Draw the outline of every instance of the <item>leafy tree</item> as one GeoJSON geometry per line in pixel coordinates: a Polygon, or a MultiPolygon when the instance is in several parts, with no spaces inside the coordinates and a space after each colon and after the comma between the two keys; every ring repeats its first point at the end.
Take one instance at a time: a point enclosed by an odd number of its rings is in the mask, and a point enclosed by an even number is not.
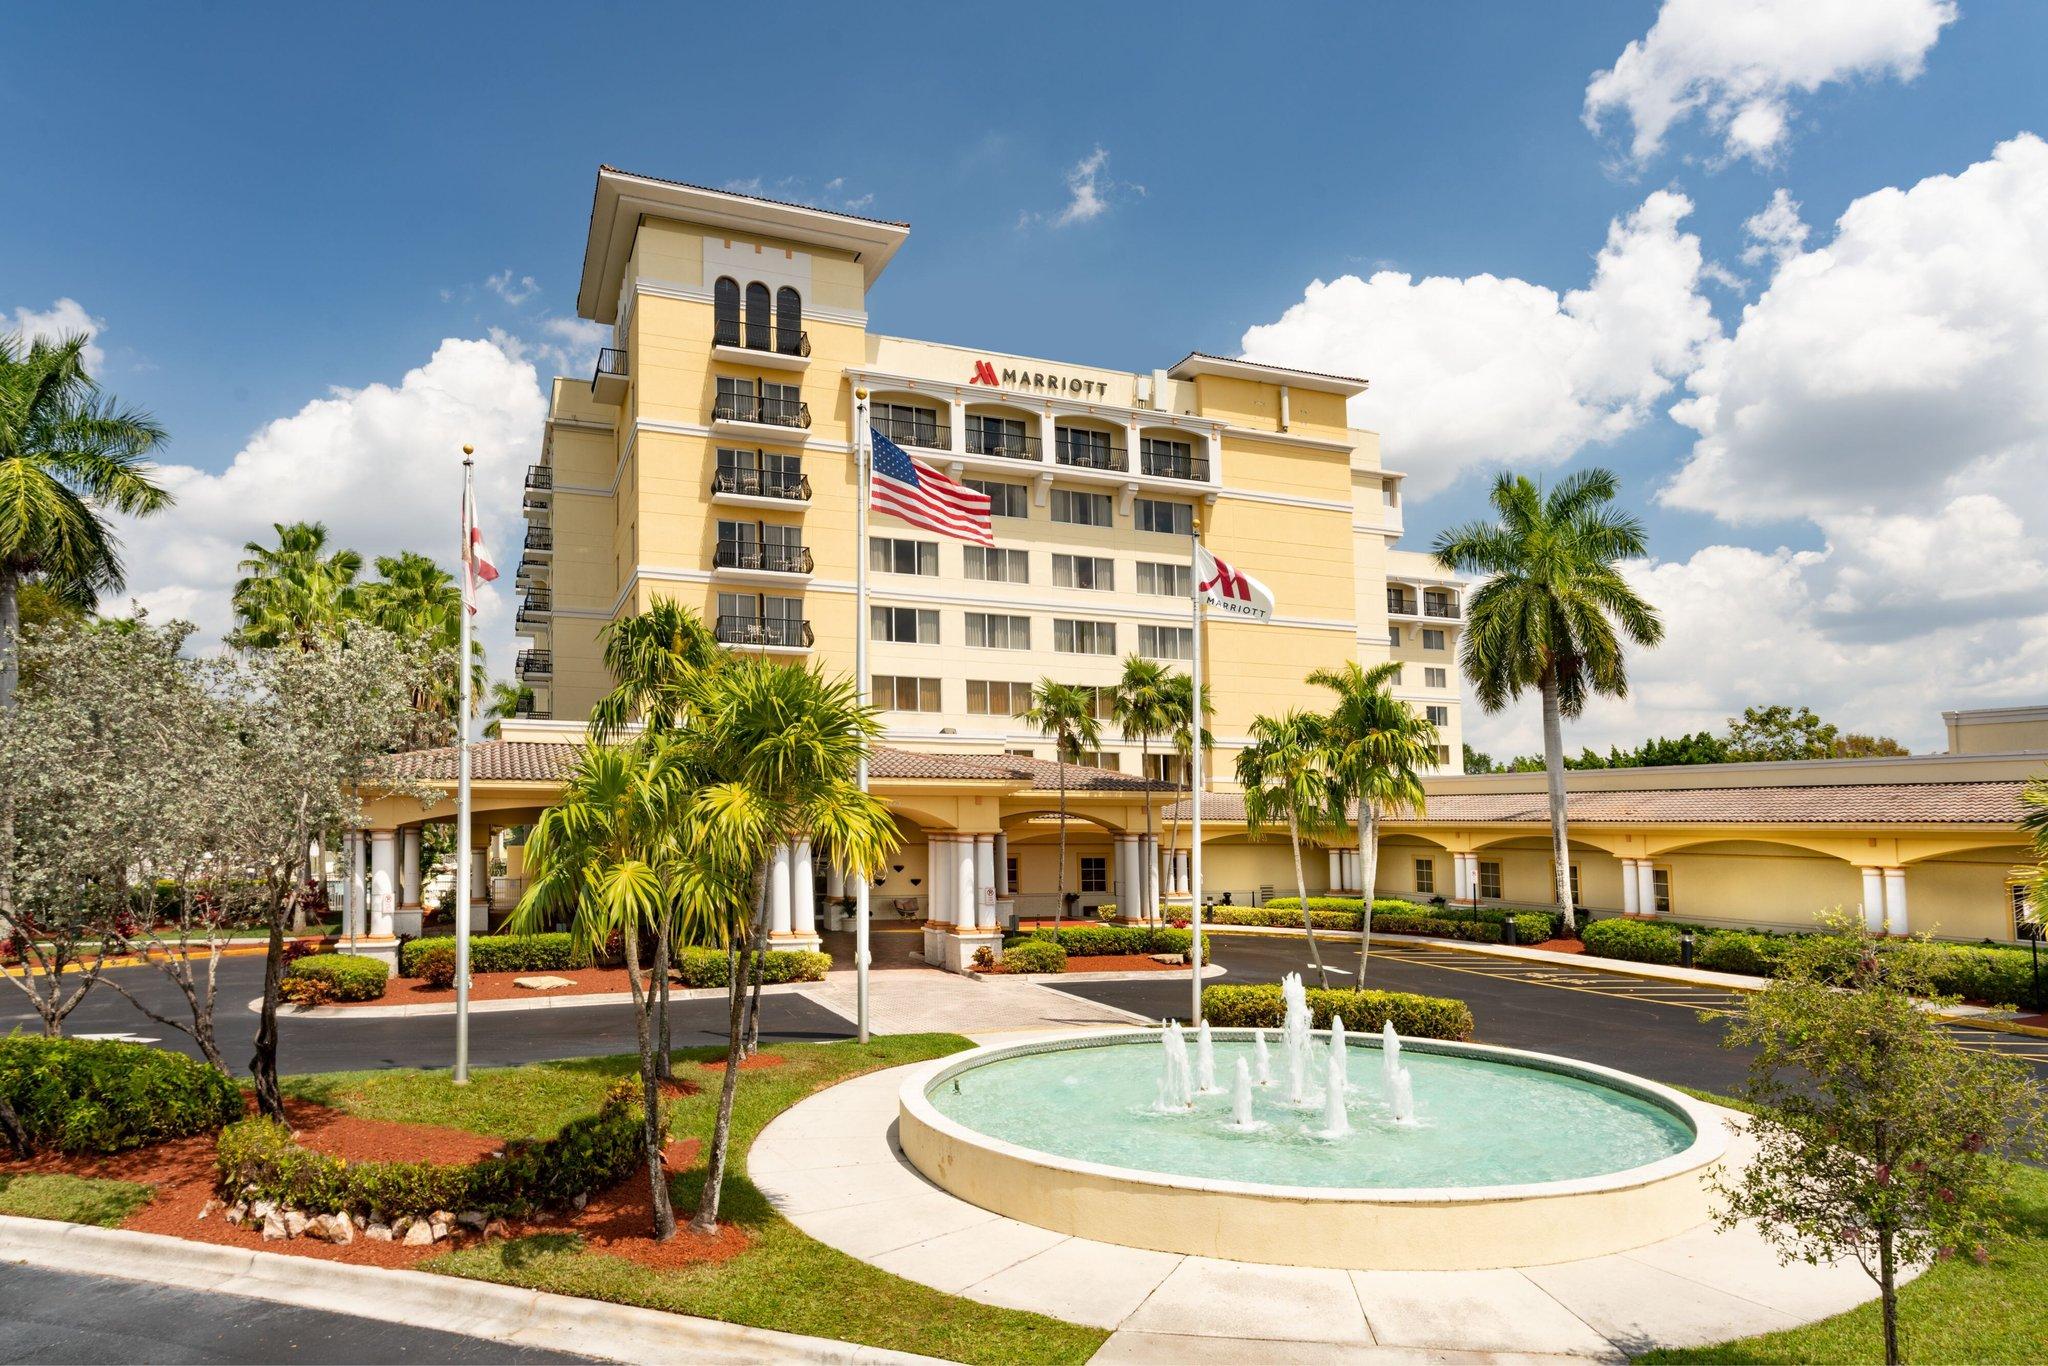
{"type": "MultiPolygon", "coordinates": [[[[1194,751],[1197,739],[1194,733],[1195,702],[1192,676],[1184,673],[1173,673],[1167,680],[1166,710],[1169,722],[1168,734],[1182,771],[1180,788],[1186,805],[1190,808],[1197,797],[1194,788],[1194,751]]],[[[1170,864],[1177,851],[1181,817],[1178,809],[1169,824],[1166,852],[1170,864]]],[[[1214,737],[1204,726],[1198,740],[1206,757],[1214,748],[1214,737]]],[[[1205,717],[1213,713],[1213,702],[1206,682],[1202,690],[1201,714],[1205,717]]]]}
{"type": "Polygon", "coordinates": [[[531,687],[521,682],[501,682],[490,684],[487,702],[481,711],[486,720],[483,733],[486,739],[497,740],[501,734],[500,722],[518,716],[522,706],[530,706],[535,696],[531,687]]]}
{"type": "MultiPolygon", "coordinates": [[[[1173,690],[1168,670],[1161,664],[1133,653],[1125,659],[1123,671],[1112,695],[1112,713],[1126,740],[1139,740],[1141,747],[1141,775],[1149,778],[1149,757],[1151,741],[1169,736],[1174,718],[1173,690]]],[[[1152,857],[1139,859],[1139,886],[1136,890],[1138,910],[1149,919],[1155,904],[1152,885],[1159,872],[1152,857]]],[[[1145,807],[1146,837],[1144,849],[1154,849],[1153,809],[1149,799],[1145,807]]]]}
{"type": "Polygon", "coordinates": [[[1066,900],[1067,842],[1067,765],[1100,745],[1100,725],[1095,713],[1095,695],[1092,689],[1043,678],[1032,688],[1031,701],[1021,719],[1055,741],[1059,796],[1059,863],[1057,880],[1058,898],[1055,914],[1056,926],[1063,922],[1066,900]]]}
{"type": "Polygon", "coordinates": [[[1631,763],[1611,766],[1644,767],[1723,763],[1728,759],[1727,744],[1710,732],[1703,731],[1674,738],[1659,737],[1646,741],[1630,756],[1631,763]]]}
{"type": "Polygon", "coordinates": [[[1235,774],[1243,790],[1248,834],[1257,837],[1268,825],[1284,819],[1288,829],[1302,919],[1320,987],[1328,987],[1328,979],[1313,928],[1301,853],[1301,839],[1343,825],[1343,798],[1341,781],[1335,773],[1324,718],[1296,708],[1278,717],[1263,715],[1255,717],[1249,729],[1250,743],[1238,752],[1235,774]]]}
{"type": "Polygon", "coordinates": [[[1393,697],[1389,685],[1399,673],[1400,665],[1386,662],[1368,670],[1352,660],[1339,669],[1319,669],[1309,674],[1308,682],[1334,691],[1336,703],[1322,725],[1335,792],[1333,808],[1340,824],[1345,806],[1355,802],[1362,869],[1363,913],[1361,919],[1359,978],[1361,986],[1369,956],[1378,853],[1379,822],[1382,815],[1422,810],[1426,802],[1420,771],[1434,765],[1437,728],[1405,702],[1393,697]]]}
{"type": "MultiPolygon", "coordinates": [[[[454,718],[460,706],[460,682],[452,666],[460,651],[461,615],[465,609],[460,588],[453,576],[429,556],[404,550],[395,556],[378,556],[374,562],[379,578],[360,585],[353,598],[356,615],[401,641],[413,644],[433,666],[421,670],[421,683],[413,704],[421,713],[442,718],[454,718]]],[[[487,692],[482,643],[472,638],[470,664],[474,698],[487,692]]]]}
{"type": "Polygon", "coordinates": [[[1753,1162],[1709,1178],[1725,1203],[1717,1216],[1724,1229],[1746,1219],[1758,1221],[1783,1258],[1814,1263],[1851,1254],[1879,1287],[1886,1363],[1900,1362],[1896,1276],[1900,1265],[1961,1252],[1979,1256],[2003,1230],[1998,1220],[2007,1168],[1996,1157],[2036,1158],[2048,1150],[2048,1097],[2023,1061],[1960,1044],[1925,1005],[1933,995],[1928,943],[1880,947],[1858,917],[1829,916],[1833,933],[1792,942],[1770,987],[1749,997],[1727,1035],[1728,1046],[1755,1049],[1743,1095],[1757,1110],[1744,1125],[1759,1147],[1753,1162]]]}
{"type": "Polygon", "coordinates": [[[1910,754],[1909,749],[1891,737],[1870,735],[1852,732],[1839,736],[1831,748],[1831,758],[1904,757],[1910,754]]]}
{"type": "Polygon", "coordinates": [[[2030,840],[2034,861],[2013,870],[2012,876],[2019,878],[2026,888],[2032,938],[2041,939],[2043,923],[2048,921],[2048,778],[2037,777],[2028,782],[2022,793],[2023,815],[2021,825],[2030,840]]]}
{"type": "Polygon", "coordinates": [[[231,601],[237,624],[235,641],[242,646],[263,649],[291,645],[306,651],[343,634],[348,621],[356,615],[360,605],[362,557],[352,549],[329,549],[327,528],[319,522],[273,523],[279,543],[275,548],[248,541],[231,601]]]}
{"type": "Polygon", "coordinates": [[[1740,718],[1729,719],[1728,758],[1738,762],[1759,762],[1822,759],[1832,757],[1839,732],[1806,707],[1795,709],[1782,705],[1748,707],[1740,718]]]}
{"type": "Polygon", "coordinates": [[[1462,746],[1464,772],[1471,774],[1491,773],[1497,771],[1494,760],[1489,754],[1475,749],[1469,742],[1464,742],[1462,746]]]}
{"type": "Polygon", "coordinates": [[[1541,697],[1557,904],[1568,928],[1577,922],[1570,889],[1562,721],[1579,715],[1590,694],[1627,695],[1622,638],[1653,646],[1664,634],[1660,617],[1628,584],[1616,563],[1645,554],[1646,537],[1640,520],[1611,506],[1619,485],[1611,471],[1592,469],[1570,475],[1547,493],[1525,476],[1501,473],[1489,495],[1498,520],[1468,523],[1442,532],[1433,546],[1437,560],[1456,570],[1489,576],[1469,601],[1461,662],[1485,710],[1494,713],[1532,687],[1541,697]]]}

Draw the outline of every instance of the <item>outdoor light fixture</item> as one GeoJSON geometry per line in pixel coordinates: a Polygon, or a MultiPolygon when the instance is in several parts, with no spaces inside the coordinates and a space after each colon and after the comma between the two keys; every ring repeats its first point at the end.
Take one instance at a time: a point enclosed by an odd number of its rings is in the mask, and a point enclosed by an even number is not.
{"type": "Polygon", "coordinates": [[[1695,934],[1690,928],[1681,931],[1680,942],[1680,966],[1684,968],[1691,968],[1694,963],[1695,934]]]}

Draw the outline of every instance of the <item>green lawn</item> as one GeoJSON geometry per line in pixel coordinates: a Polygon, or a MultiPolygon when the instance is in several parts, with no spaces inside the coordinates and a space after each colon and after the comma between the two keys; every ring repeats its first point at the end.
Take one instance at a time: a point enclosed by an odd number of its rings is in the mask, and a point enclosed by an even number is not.
{"type": "MultiPolygon", "coordinates": [[[[2010,1186],[2005,1211],[2017,1234],[1984,1266],[1961,1259],[1939,1263],[1901,1288],[1899,1300],[1901,1352],[1909,1362],[1995,1363],[2040,1361],[2048,1352],[2048,1172],[2016,1165],[2009,1168],[2010,1186]]],[[[1642,1362],[1799,1363],[1869,1362],[1882,1360],[1882,1330],[1873,1281],[1873,1300],[1851,1311],[1795,1329],[1698,1348],[1655,1351],[1639,1358],[1642,1362]]],[[[1729,1098],[1694,1091],[1702,1100],[1743,1108],[1729,1098]]]]}
{"type": "Polygon", "coordinates": [[[114,1228],[153,1197],[153,1187],[132,1182],[48,1173],[0,1174],[0,1214],[62,1221],[114,1228]]]}
{"type": "MultiPolygon", "coordinates": [[[[1106,1333],[1036,1314],[981,1305],[893,1276],[817,1242],[780,1216],[746,1177],[746,1150],[763,1126],[798,1099],[852,1075],[950,1054],[970,1046],[955,1034],[879,1037],[869,1044],[785,1045],[768,1049],[787,1059],[783,1066],[743,1073],[735,1106],[733,1165],[722,1213],[750,1234],[747,1251],[722,1264],[662,1271],[585,1250],[574,1237],[545,1235],[469,1248],[422,1263],[423,1269],[972,1362],[1081,1362],[1095,1353],[1106,1333]]],[[[630,1056],[477,1071],[467,1088],[453,1087],[446,1072],[382,1071],[293,1079],[290,1093],[371,1117],[444,1125],[505,1137],[552,1135],[565,1119],[594,1109],[609,1083],[635,1069],[630,1056]]],[[[717,1101],[716,1073],[698,1072],[705,1089],[672,1106],[672,1134],[709,1140],[717,1101]]],[[[673,1182],[679,1215],[695,1207],[702,1172],[690,1172],[673,1182]]],[[[678,1052],[679,1071],[720,1056],[719,1048],[678,1052]]]]}

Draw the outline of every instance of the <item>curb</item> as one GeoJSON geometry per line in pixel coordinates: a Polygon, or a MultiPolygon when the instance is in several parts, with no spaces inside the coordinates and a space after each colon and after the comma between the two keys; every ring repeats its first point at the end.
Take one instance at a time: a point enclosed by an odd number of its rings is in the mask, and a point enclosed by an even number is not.
{"type": "Polygon", "coordinates": [[[175,1237],[0,1215],[0,1261],[235,1295],[620,1362],[690,1362],[923,1363],[933,1358],[427,1272],[388,1269],[191,1242],[175,1237]]]}
{"type": "MultiPolygon", "coordinates": [[[[982,984],[1000,981],[1018,981],[1044,985],[1057,985],[1061,983],[1077,983],[1152,981],[1178,982],[1183,968],[1157,972],[1145,971],[1038,973],[1027,974],[983,973],[960,974],[982,984]]],[[[1204,962],[1202,974],[1204,980],[1225,975],[1228,969],[1213,962],[1204,962]]]]}
{"type": "MultiPolygon", "coordinates": [[[[370,1019],[454,1016],[457,1008],[452,1001],[388,1006],[335,1006],[295,1007],[281,1003],[280,1019],[370,1019]]],[[[630,1005],[633,999],[631,991],[561,995],[539,994],[531,998],[507,998],[470,1002],[469,1014],[512,1013],[545,1009],[630,1005]]],[[[670,1001],[726,999],[726,987],[670,989],[670,1001]]],[[[762,994],[785,994],[820,985],[811,981],[762,985],[762,994]]],[[[252,998],[245,1007],[252,1013],[260,1013],[262,998],[252,998]]]]}

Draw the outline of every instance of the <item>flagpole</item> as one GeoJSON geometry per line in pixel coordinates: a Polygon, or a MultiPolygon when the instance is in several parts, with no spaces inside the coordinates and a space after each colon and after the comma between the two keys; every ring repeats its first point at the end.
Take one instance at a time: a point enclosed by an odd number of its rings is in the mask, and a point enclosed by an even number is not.
{"type": "MultiPolygon", "coordinates": [[[[859,700],[864,709],[871,704],[868,659],[869,628],[868,593],[869,557],[868,551],[869,473],[872,455],[868,411],[868,390],[856,387],[855,433],[857,526],[856,555],[856,637],[855,666],[859,700]]],[[[856,880],[856,1009],[857,1041],[865,1045],[869,1039],[871,873],[862,872],[856,880]]],[[[869,790],[869,760],[864,746],[857,764],[857,783],[863,794],[869,790]]]]}
{"type": "Polygon", "coordinates": [[[1190,609],[1193,644],[1191,673],[1192,707],[1190,790],[1192,805],[1190,863],[1192,940],[1191,945],[1191,1022],[1199,1023],[1202,1019],[1203,959],[1203,886],[1202,811],[1204,790],[1202,735],[1204,731],[1203,674],[1202,590],[1200,585],[1199,516],[1191,518],[1190,547],[1190,609]]]}
{"type": "Polygon", "coordinates": [[[459,1085],[468,1084],[468,1030],[470,941],[472,793],[469,730],[473,685],[470,665],[474,587],[473,498],[473,446],[463,445],[462,572],[464,576],[464,604],[461,612],[458,660],[459,700],[457,722],[458,774],[458,808],[455,881],[456,1031],[453,1083],[459,1085]]]}

